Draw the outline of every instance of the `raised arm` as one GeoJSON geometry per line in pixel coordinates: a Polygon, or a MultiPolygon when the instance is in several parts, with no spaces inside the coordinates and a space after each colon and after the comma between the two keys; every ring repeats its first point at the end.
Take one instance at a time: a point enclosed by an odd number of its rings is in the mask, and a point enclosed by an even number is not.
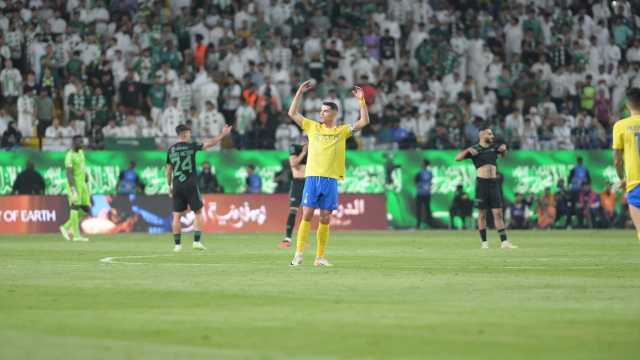
{"type": "Polygon", "coordinates": [[[302,128],[303,126],[303,121],[304,117],[299,113],[300,104],[302,100],[302,95],[307,91],[312,88],[312,84],[311,80],[307,80],[301,84],[296,93],[293,99],[288,112],[289,117],[296,122],[296,124],[302,128]]]}
{"type": "Polygon", "coordinates": [[[220,134],[213,138],[205,141],[203,144],[203,148],[205,149],[210,148],[216,145],[221,142],[223,138],[227,136],[231,131],[232,127],[228,125],[225,125],[222,130],[220,134]]]}
{"type": "Polygon", "coordinates": [[[456,155],[455,159],[456,161],[460,161],[466,159],[468,154],[469,155],[474,156],[478,154],[477,150],[476,150],[472,147],[466,149],[461,151],[456,155]]]}
{"type": "Polygon", "coordinates": [[[308,144],[305,144],[300,154],[296,155],[290,155],[289,160],[291,167],[295,167],[299,166],[301,162],[306,155],[307,154],[308,144]]]}
{"type": "Polygon", "coordinates": [[[357,131],[360,130],[369,124],[369,115],[367,106],[362,88],[358,87],[359,86],[355,86],[352,92],[354,96],[358,99],[360,106],[360,118],[353,125],[353,131],[357,131]]]}

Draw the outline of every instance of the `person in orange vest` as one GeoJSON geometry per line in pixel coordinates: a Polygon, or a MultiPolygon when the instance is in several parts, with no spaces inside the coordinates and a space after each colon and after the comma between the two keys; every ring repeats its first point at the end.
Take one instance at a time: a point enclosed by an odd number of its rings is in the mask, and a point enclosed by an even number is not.
{"type": "Polygon", "coordinates": [[[197,68],[200,68],[204,66],[206,60],[206,56],[208,48],[208,45],[203,43],[204,37],[200,34],[196,34],[196,43],[194,53],[194,62],[197,68]]]}

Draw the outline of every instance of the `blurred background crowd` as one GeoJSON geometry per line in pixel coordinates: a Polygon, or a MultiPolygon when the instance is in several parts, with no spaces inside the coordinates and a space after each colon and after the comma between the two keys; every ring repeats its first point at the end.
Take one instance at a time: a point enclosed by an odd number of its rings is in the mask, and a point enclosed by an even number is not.
{"type": "Polygon", "coordinates": [[[316,120],[322,101],[335,101],[340,107],[340,122],[351,123],[358,119],[358,102],[349,94],[354,83],[364,89],[372,117],[371,125],[349,142],[351,149],[458,149],[477,141],[478,127],[481,122],[491,122],[498,137],[513,149],[596,149],[609,147],[612,123],[624,115],[624,91],[629,87],[640,87],[640,1],[561,0],[369,0],[365,1],[309,0],[49,0],[0,0],[0,132],[4,149],[28,146],[54,150],[67,148],[70,136],[81,133],[93,149],[103,149],[110,139],[151,138],[160,149],[173,141],[175,125],[189,123],[197,139],[217,134],[225,122],[234,126],[234,134],[221,148],[254,149],[286,149],[300,138],[300,131],[285,115],[298,83],[311,77],[317,86],[304,98],[303,113],[316,120]]]}

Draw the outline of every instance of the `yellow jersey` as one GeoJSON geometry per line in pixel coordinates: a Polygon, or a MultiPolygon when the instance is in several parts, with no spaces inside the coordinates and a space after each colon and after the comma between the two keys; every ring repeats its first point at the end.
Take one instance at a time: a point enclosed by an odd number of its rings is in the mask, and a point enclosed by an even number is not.
{"type": "Polygon", "coordinates": [[[623,151],[623,156],[625,172],[626,190],[628,193],[640,184],[640,116],[632,116],[616,122],[613,128],[613,134],[612,149],[623,151]]]}
{"type": "Polygon", "coordinates": [[[307,163],[304,177],[313,176],[332,178],[343,181],[345,172],[346,148],[346,141],[352,134],[352,127],[348,125],[343,125],[330,128],[321,123],[305,118],[304,117],[302,125],[303,130],[308,136],[308,150],[307,163]]]}

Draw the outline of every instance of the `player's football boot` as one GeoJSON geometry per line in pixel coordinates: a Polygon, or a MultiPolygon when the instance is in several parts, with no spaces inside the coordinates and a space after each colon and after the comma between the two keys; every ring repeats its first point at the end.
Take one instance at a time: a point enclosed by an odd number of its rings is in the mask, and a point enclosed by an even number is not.
{"type": "Polygon", "coordinates": [[[60,226],[59,228],[60,232],[65,240],[68,241],[72,240],[71,239],[71,235],[69,231],[63,226],[60,226]]]}
{"type": "Polygon", "coordinates": [[[75,238],[74,236],[72,240],[75,242],[89,242],[89,238],[84,237],[80,236],[76,236],[75,238]]]}
{"type": "Polygon", "coordinates": [[[176,253],[181,251],[182,250],[182,246],[180,245],[175,245],[173,251],[176,252],[176,253]]]}
{"type": "Polygon", "coordinates": [[[488,241],[482,241],[481,244],[481,249],[489,249],[489,246],[488,241]]]}
{"type": "Polygon", "coordinates": [[[509,241],[503,241],[501,244],[501,248],[504,249],[516,249],[519,247],[515,245],[514,245],[509,241]]]}
{"type": "Polygon", "coordinates": [[[203,243],[199,241],[195,242],[194,240],[192,247],[194,250],[205,251],[206,249],[206,247],[202,244],[203,243]]]}
{"type": "Polygon", "coordinates": [[[329,267],[333,266],[326,258],[322,257],[316,257],[315,261],[314,262],[314,266],[318,267],[322,266],[329,267]]]}
{"type": "Polygon", "coordinates": [[[291,245],[291,238],[285,238],[285,239],[281,241],[278,245],[279,248],[284,249],[289,248],[291,245]]]}
{"type": "Polygon", "coordinates": [[[303,261],[303,256],[301,253],[297,253],[297,251],[292,261],[291,260],[290,266],[295,267],[301,265],[303,261]]]}

